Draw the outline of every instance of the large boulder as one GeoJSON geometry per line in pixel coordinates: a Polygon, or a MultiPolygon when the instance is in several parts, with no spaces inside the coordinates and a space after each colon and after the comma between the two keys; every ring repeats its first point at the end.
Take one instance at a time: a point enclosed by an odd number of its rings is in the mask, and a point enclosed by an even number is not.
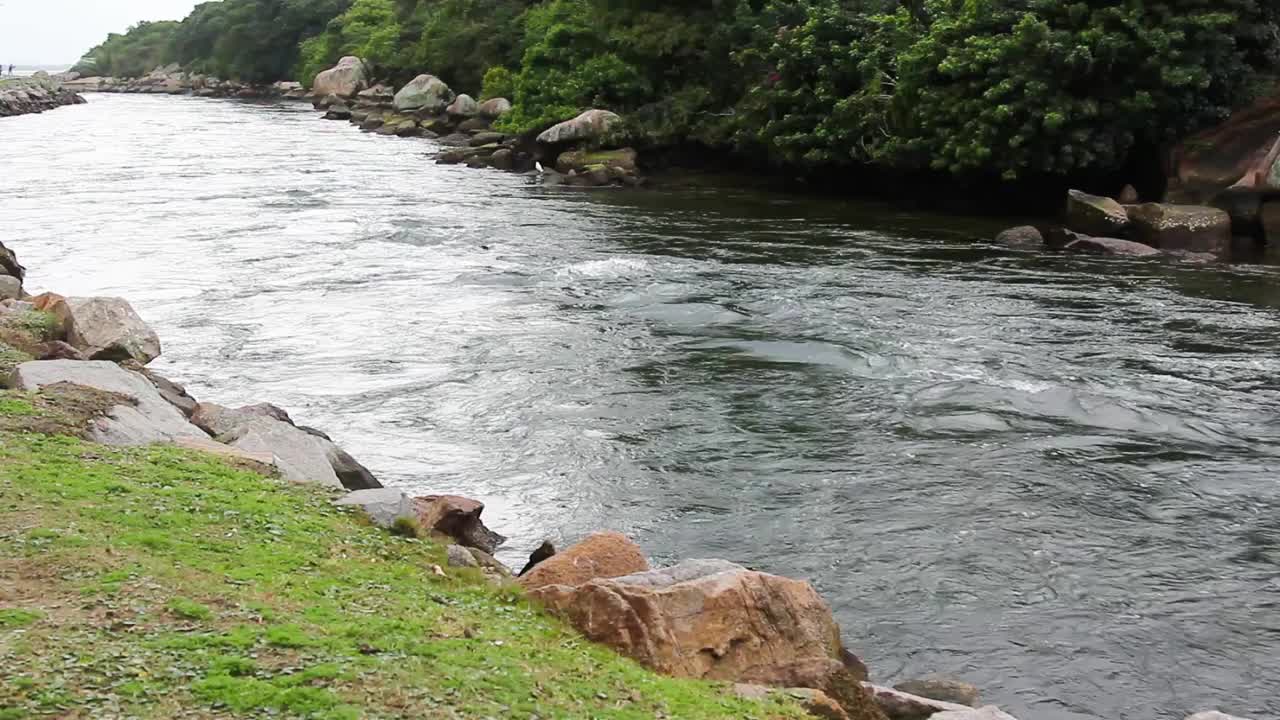
{"type": "Polygon", "coordinates": [[[1176,202],[1209,203],[1229,189],[1265,194],[1280,192],[1280,94],[1274,94],[1261,100],[1251,107],[1235,113],[1225,122],[1186,139],[1172,154],[1169,199],[1176,202]]]}
{"type": "Polygon", "coordinates": [[[622,533],[604,532],[593,534],[564,551],[544,558],[534,566],[521,573],[521,583],[526,589],[533,590],[551,585],[574,587],[596,579],[606,579],[632,575],[650,570],[648,561],[641,549],[622,533]]]}
{"type": "Polygon", "coordinates": [[[92,359],[121,361],[132,360],[145,364],[162,354],[158,336],[138,315],[125,299],[114,297],[68,297],[53,305],[50,310],[59,320],[66,331],[68,342],[92,359]]]}
{"type": "Polygon", "coordinates": [[[576,142],[594,141],[602,139],[608,134],[609,130],[622,120],[621,116],[606,110],[592,109],[584,112],[576,117],[553,126],[537,136],[537,142],[552,145],[576,142]]]}
{"type": "Polygon", "coordinates": [[[1128,213],[1132,223],[1131,234],[1134,240],[1165,250],[1180,250],[1211,253],[1222,256],[1229,254],[1232,236],[1230,216],[1224,211],[1213,207],[1149,203],[1130,207],[1128,213]]]}
{"type": "Polygon", "coordinates": [[[434,75],[421,74],[407,84],[394,95],[393,105],[397,111],[436,113],[443,111],[454,100],[454,93],[444,82],[434,75]]]}
{"type": "Polygon", "coordinates": [[[479,113],[479,104],[470,96],[466,94],[459,94],[446,109],[446,113],[451,117],[461,119],[473,117],[479,113]]]}
{"type": "Polygon", "coordinates": [[[1091,195],[1077,190],[1069,190],[1065,219],[1066,226],[1071,230],[1091,236],[1110,237],[1121,237],[1129,226],[1130,220],[1123,206],[1111,198],[1091,195]]]}
{"type": "Polygon", "coordinates": [[[480,517],[484,508],[483,503],[469,498],[451,495],[441,495],[414,498],[415,512],[421,527],[430,532],[436,532],[452,538],[464,546],[476,548],[491,554],[507,539],[486,527],[480,517]]]}
{"type": "Polygon", "coordinates": [[[347,56],[340,59],[336,66],[318,74],[313,82],[312,94],[317,97],[325,97],[332,94],[342,98],[351,98],[368,86],[367,70],[366,65],[359,57],[347,56]]]}
{"type": "Polygon", "coordinates": [[[34,391],[52,385],[67,383],[121,396],[128,402],[110,407],[105,415],[93,419],[87,433],[88,439],[105,444],[122,446],[145,445],[160,442],[170,442],[180,438],[208,439],[207,435],[188,421],[182,413],[166,401],[147,378],[107,361],[45,360],[23,363],[16,368],[10,384],[14,389],[34,391]]]}
{"type": "Polygon", "coordinates": [[[512,108],[511,102],[505,98],[493,98],[480,103],[478,107],[478,112],[481,117],[490,120],[496,119],[509,112],[512,108]]]}
{"type": "MultiPolygon", "coordinates": [[[[769,685],[811,687],[827,691],[831,665],[841,653],[839,630],[828,606],[809,583],[753,571],[721,560],[689,560],[673,567],[609,579],[598,579],[579,585],[549,585],[532,590],[530,595],[570,621],[591,640],[606,644],[659,672],[679,677],[750,682],[769,685]],[[814,660],[821,677],[805,678],[795,670],[814,660]]],[[[569,553],[563,553],[539,565],[528,578],[569,553]]]]}
{"type": "Polygon", "coordinates": [[[324,440],[294,426],[282,410],[267,404],[232,409],[213,403],[199,403],[191,418],[193,423],[220,441],[245,451],[273,454],[282,478],[297,483],[315,483],[338,488],[343,487],[329,460],[329,452],[324,440]]]}

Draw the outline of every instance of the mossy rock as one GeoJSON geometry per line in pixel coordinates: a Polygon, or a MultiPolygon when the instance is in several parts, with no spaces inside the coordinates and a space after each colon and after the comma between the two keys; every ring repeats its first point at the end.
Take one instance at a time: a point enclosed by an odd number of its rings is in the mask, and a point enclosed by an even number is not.
{"type": "Polygon", "coordinates": [[[593,166],[602,166],[621,169],[631,173],[635,173],[637,158],[636,150],[629,148],[594,151],[576,150],[565,152],[558,157],[556,165],[558,171],[566,174],[572,170],[582,172],[591,170],[593,166]]]}

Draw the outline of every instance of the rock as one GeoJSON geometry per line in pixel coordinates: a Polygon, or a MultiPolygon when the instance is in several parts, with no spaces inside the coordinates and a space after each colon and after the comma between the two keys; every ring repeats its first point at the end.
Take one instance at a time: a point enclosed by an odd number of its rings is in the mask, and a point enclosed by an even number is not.
{"type": "Polygon", "coordinates": [[[808,688],[792,688],[784,691],[786,695],[797,701],[806,711],[809,715],[826,720],[850,720],[850,716],[842,706],[822,691],[808,688]]]}
{"type": "Polygon", "coordinates": [[[1117,196],[1116,200],[1122,205],[1130,205],[1140,203],[1140,198],[1139,193],[1133,185],[1125,185],[1117,196]]]}
{"type": "Polygon", "coordinates": [[[469,168],[478,169],[487,167],[489,165],[488,158],[482,155],[472,155],[466,159],[465,163],[469,168]]]}
{"type": "Polygon", "coordinates": [[[1045,248],[1053,250],[1062,250],[1072,243],[1080,240],[1089,239],[1087,235],[1077,233],[1062,227],[1051,227],[1044,231],[1042,235],[1045,248]]]}
{"type": "Polygon", "coordinates": [[[480,518],[484,508],[483,503],[460,496],[443,495],[414,498],[415,508],[421,527],[427,530],[441,533],[456,540],[463,545],[480,549],[491,554],[507,539],[485,527],[480,518]]]}
{"type": "Polygon", "coordinates": [[[631,148],[622,149],[590,152],[582,150],[568,151],[559,155],[556,162],[556,167],[559,172],[567,174],[572,171],[582,171],[587,168],[599,166],[607,168],[616,168],[629,172],[636,172],[637,152],[631,148]]]}
{"type": "Polygon", "coordinates": [[[486,130],[490,127],[491,121],[483,117],[474,117],[457,124],[457,130],[462,133],[482,131],[486,130]]]}
{"type": "Polygon", "coordinates": [[[35,390],[54,384],[69,383],[119,395],[128,399],[131,404],[112,406],[103,417],[95,418],[88,432],[89,439],[108,445],[142,445],[184,438],[208,439],[206,435],[163,398],[148,379],[108,361],[42,360],[23,363],[13,372],[12,387],[21,390],[35,390]]]}
{"type": "Polygon", "coordinates": [[[454,93],[445,83],[434,75],[423,74],[416,77],[395,94],[393,104],[396,110],[403,111],[423,111],[435,113],[443,111],[454,98],[454,93]]]}
{"type": "Polygon", "coordinates": [[[894,689],[909,694],[929,699],[943,701],[977,708],[980,704],[980,692],[976,686],[956,679],[941,677],[928,677],[920,679],[910,680],[895,685],[894,689]]]}
{"type": "Polygon", "coordinates": [[[294,81],[277,81],[270,86],[273,92],[277,94],[286,96],[296,94],[304,89],[301,83],[294,81]]]}
{"type": "Polygon", "coordinates": [[[494,152],[489,159],[489,164],[496,169],[506,171],[510,171],[514,169],[514,154],[509,148],[503,148],[494,152]]]}
{"type": "Polygon", "coordinates": [[[231,432],[217,438],[236,448],[251,452],[271,453],[274,457],[274,462],[283,478],[293,483],[314,483],[337,488],[343,487],[329,462],[326,448],[321,440],[287,423],[267,417],[251,416],[241,421],[231,432]]]}
{"type": "Polygon", "coordinates": [[[419,130],[417,121],[410,119],[406,119],[399,122],[393,130],[393,134],[398,137],[412,137],[417,135],[419,130]]]}
{"type": "Polygon", "coordinates": [[[53,312],[54,308],[60,303],[65,302],[66,298],[58,294],[50,292],[46,292],[32,298],[31,301],[36,309],[45,312],[53,312]]]}
{"type": "Polygon", "coordinates": [[[1165,250],[1188,250],[1196,252],[1209,252],[1222,256],[1229,254],[1232,235],[1230,218],[1227,212],[1213,207],[1148,203],[1132,207],[1128,212],[1132,223],[1132,237],[1139,242],[1165,250]]]}
{"type": "Polygon", "coordinates": [[[361,106],[368,107],[384,106],[391,103],[395,94],[393,89],[380,83],[357,93],[356,98],[357,104],[361,106]]]}
{"type": "Polygon", "coordinates": [[[996,242],[1012,247],[1023,248],[1039,248],[1045,246],[1045,239],[1039,230],[1032,226],[1018,226],[1003,231],[996,236],[996,242]]]}
{"type": "Polygon", "coordinates": [[[469,151],[461,149],[454,149],[439,154],[436,159],[436,164],[447,165],[461,164],[473,155],[469,151]]]}
{"type": "Polygon", "coordinates": [[[467,144],[472,147],[480,147],[502,143],[506,138],[506,134],[495,132],[482,132],[474,135],[470,138],[467,144]]]}
{"type": "Polygon", "coordinates": [[[329,107],[323,118],[327,120],[350,120],[352,116],[352,110],[344,103],[339,103],[329,107]]]}
{"type": "Polygon", "coordinates": [[[493,98],[480,103],[477,109],[480,116],[485,119],[492,120],[496,119],[507,113],[511,110],[512,106],[511,102],[505,98],[493,98]]]}
{"type": "Polygon", "coordinates": [[[611,111],[592,109],[584,112],[572,119],[555,125],[537,136],[537,142],[551,145],[571,142],[592,141],[602,139],[610,129],[623,119],[611,111]]]}
{"type": "MultiPolygon", "coordinates": [[[[567,619],[593,641],[604,643],[661,673],[681,677],[775,684],[773,668],[790,667],[806,661],[833,661],[839,651],[839,632],[830,610],[810,584],[749,570],[721,560],[687,560],[673,567],[612,578],[599,578],[599,554],[585,555],[575,552],[577,546],[540,564],[521,583],[532,590],[528,594],[567,619]],[[570,567],[568,581],[595,574],[597,578],[578,585],[529,582],[577,557],[596,572],[582,572],[570,567]]],[[[632,558],[635,550],[620,544],[626,539],[618,535],[612,544],[632,558]]]]}
{"type": "Polygon", "coordinates": [[[472,556],[483,570],[495,574],[504,579],[508,579],[512,577],[512,573],[510,569],[491,555],[477,548],[465,548],[472,556]]]}
{"type": "Polygon", "coordinates": [[[1272,94],[1261,99],[1251,107],[1238,111],[1223,123],[1185,139],[1173,152],[1170,161],[1173,176],[1169,179],[1171,200],[1196,203],[1209,202],[1228,189],[1243,190],[1265,195],[1280,190],[1280,94],[1272,94]]]}
{"type": "Polygon", "coordinates": [[[451,544],[446,548],[447,556],[447,564],[451,567],[462,567],[479,568],[480,564],[472,554],[465,547],[455,544],[451,544]]]}
{"type": "Polygon", "coordinates": [[[1161,251],[1148,245],[1123,239],[1100,237],[1089,237],[1075,240],[1065,246],[1065,250],[1092,254],[1116,256],[1144,257],[1156,255],[1160,255],[1161,251]]]}
{"type": "Polygon", "coordinates": [[[544,559],[534,567],[522,573],[520,582],[529,591],[548,586],[577,586],[595,579],[605,579],[631,575],[649,570],[650,566],[640,547],[624,535],[614,532],[594,533],[563,552],[544,559]]]}
{"type": "Polygon", "coordinates": [[[330,461],[330,443],[295,427],[286,412],[276,406],[264,403],[233,409],[212,403],[198,403],[190,421],[217,439],[240,449],[255,452],[269,452],[276,456],[276,464],[285,480],[300,483],[313,482],[335,487],[343,487],[330,461]]]}
{"type": "Polygon", "coordinates": [[[1124,208],[1117,202],[1110,198],[1090,195],[1077,190],[1069,190],[1068,195],[1065,222],[1068,229],[1086,235],[1104,237],[1118,237],[1123,235],[1129,226],[1130,220],[1124,208]]]}
{"type": "Polygon", "coordinates": [[[924,720],[938,713],[949,711],[967,711],[973,709],[966,705],[928,698],[863,682],[863,686],[867,691],[874,702],[889,720],[924,720]]]}
{"type": "Polygon", "coordinates": [[[277,471],[274,456],[270,453],[246,451],[220,443],[208,438],[181,437],[173,439],[172,444],[177,447],[213,454],[222,458],[240,462],[268,474],[274,475],[277,471]]]}
{"type": "MultiPolygon", "coordinates": [[[[326,437],[318,437],[325,449],[327,459],[343,487],[349,490],[381,489],[383,486],[370,471],[347,452],[326,437]]],[[[314,436],[315,434],[308,429],[299,428],[314,436]]]]}
{"type": "Polygon", "coordinates": [[[532,552],[527,563],[518,575],[522,577],[528,573],[536,566],[540,563],[558,554],[555,547],[551,540],[544,540],[537,549],[532,552]]]}
{"type": "Polygon", "coordinates": [[[469,143],[471,138],[468,135],[457,133],[445,135],[444,137],[439,138],[439,144],[447,146],[453,146],[464,147],[470,144],[469,143]]]}
{"type": "Polygon", "coordinates": [[[342,98],[350,98],[367,88],[367,69],[365,64],[360,58],[351,56],[341,58],[336,66],[318,74],[313,82],[312,89],[313,95],[323,97],[332,94],[342,98]]]}
{"type": "Polygon", "coordinates": [[[360,124],[361,129],[370,131],[379,129],[384,125],[384,121],[381,115],[368,115],[360,124]]]}
{"type": "Polygon", "coordinates": [[[25,269],[18,261],[15,253],[0,242],[0,274],[16,277],[20,282],[25,280],[25,269]]]}
{"type": "Polygon", "coordinates": [[[876,705],[862,683],[866,678],[866,667],[858,660],[855,668],[830,657],[814,657],[787,663],[760,666],[744,672],[738,679],[746,682],[757,683],[778,687],[805,687],[818,689],[837,700],[851,714],[864,715],[876,705]]]}
{"type": "Polygon", "coordinates": [[[380,488],[353,491],[334,502],[341,507],[357,507],[363,510],[372,522],[379,527],[391,529],[400,518],[411,519],[415,518],[412,500],[407,495],[398,489],[380,488]]]}
{"type": "Polygon", "coordinates": [[[476,116],[479,112],[479,105],[473,98],[466,94],[460,94],[454,100],[446,109],[446,112],[449,116],[461,119],[476,116]]]}
{"type": "Polygon", "coordinates": [[[1245,720],[1245,719],[1230,715],[1217,711],[1204,711],[1187,717],[1186,720],[1245,720]]]}
{"type": "Polygon", "coordinates": [[[144,367],[135,368],[135,370],[151,381],[164,399],[179,410],[188,420],[194,414],[198,405],[198,401],[186,392],[186,388],[144,367]]]}
{"type": "Polygon", "coordinates": [[[36,348],[33,355],[36,360],[63,360],[86,361],[90,359],[77,349],[63,341],[51,341],[42,344],[36,348]]]}
{"type": "Polygon", "coordinates": [[[312,105],[317,109],[326,109],[332,106],[346,104],[342,97],[331,93],[326,95],[317,95],[312,105]]]}
{"type": "Polygon", "coordinates": [[[61,322],[67,333],[67,341],[92,359],[121,361],[131,359],[144,365],[162,354],[158,336],[138,315],[125,299],[112,297],[71,297],[55,303],[49,309],[61,322]]]}
{"type": "Polygon", "coordinates": [[[22,282],[19,278],[7,275],[0,275],[0,299],[17,299],[21,298],[23,291],[22,282]]]}
{"type": "Polygon", "coordinates": [[[996,706],[986,706],[981,708],[965,708],[940,712],[930,716],[930,720],[1016,720],[1016,718],[1002,711],[996,706]]]}

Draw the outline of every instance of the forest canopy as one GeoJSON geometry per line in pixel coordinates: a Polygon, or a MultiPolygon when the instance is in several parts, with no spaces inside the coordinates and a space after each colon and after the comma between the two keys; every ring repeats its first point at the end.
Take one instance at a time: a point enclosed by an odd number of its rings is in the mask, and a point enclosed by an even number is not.
{"type": "Polygon", "coordinates": [[[652,145],[695,144],[743,153],[798,169],[870,164],[901,170],[996,174],[1006,177],[1115,172],[1136,152],[1162,146],[1216,121],[1270,87],[1280,58],[1280,4],[1262,0],[704,0],[695,4],[670,0],[225,0],[201,4],[181,23],[142,23],[94,48],[76,69],[84,74],[135,76],[172,61],[187,70],[252,83],[296,78],[306,84],[345,54],[363,57],[380,80],[397,85],[425,71],[438,75],[458,91],[478,96],[510,95],[515,109],[502,121],[508,131],[531,130],[595,105],[624,113],[633,142],[652,145]]]}

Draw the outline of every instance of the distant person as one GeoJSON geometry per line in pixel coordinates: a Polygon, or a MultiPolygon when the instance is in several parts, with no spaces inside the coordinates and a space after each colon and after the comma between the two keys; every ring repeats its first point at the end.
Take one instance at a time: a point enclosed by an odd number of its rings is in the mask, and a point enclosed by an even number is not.
{"type": "Polygon", "coordinates": [[[15,73],[15,66],[11,63],[8,68],[8,74],[12,77],[15,73]]]}

